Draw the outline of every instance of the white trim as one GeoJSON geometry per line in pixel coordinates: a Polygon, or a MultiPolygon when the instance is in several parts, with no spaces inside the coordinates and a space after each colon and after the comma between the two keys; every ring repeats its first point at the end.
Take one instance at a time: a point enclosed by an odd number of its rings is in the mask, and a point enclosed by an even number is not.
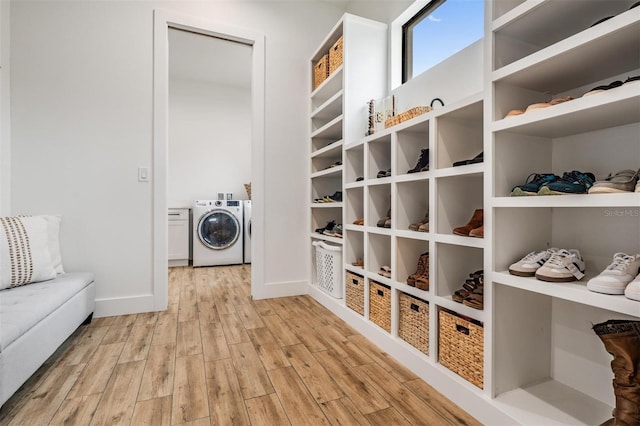
{"type": "Polygon", "coordinates": [[[168,138],[168,27],[178,28],[252,45],[252,229],[252,261],[251,286],[252,297],[263,293],[264,278],[264,164],[265,66],[265,38],[263,34],[243,29],[236,28],[167,10],[154,9],[153,104],[153,274],[153,310],[163,310],[167,308],[168,300],[168,265],[167,252],[168,248],[167,191],[168,138]]]}
{"type": "Polygon", "coordinates": [[[267,283],[256,289],[258,291],[254,292],[252,288],[252,295],[255,300],[262,299],[294,296],[308,294],[307,288],[309,284],[309,281],[291,281],[287,282],[281,282],[267,283]]]}
{"type": "Polygon", "coordinates": [[[392,91],[402,85],[402,26],[428,4],[432,0],[416,0],[390,24],[389,49],[390,50],[389,71],[389,86],[392,91]]]}
{"type": "Polygon", "coordinates": [[[0,73],[0,182],[0,215],[7,216],[11,214],[11,133],[10,127],[11,123],[10,104],[10,16],[11,2],[3,1],[0,4],[0,62],[1,66],[0,73]]]}
{"type": "Polygon", "coordinates": [[[154,304],[155,295],[149,294],[144,295],[140,295],[125,297],[108,298],[95,300],[95,304],[94,317],[102,317],[124,315],[134,312],[142,313],[156,310],[154,304]]]}

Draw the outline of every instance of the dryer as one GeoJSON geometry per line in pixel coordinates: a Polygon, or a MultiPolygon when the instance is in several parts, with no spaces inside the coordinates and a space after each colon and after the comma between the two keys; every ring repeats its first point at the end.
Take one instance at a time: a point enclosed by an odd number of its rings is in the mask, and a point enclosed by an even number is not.
{"type": "Polygon", "coordinates": [[[243,264],[243,206],[241,200],[198,200],[194,202],[193,217],[193,267],[239,264],[243,264]]]}
{"type": "Polygon", "coordinates": [[[244,210],[243,214],[244,218],[244,263],[251,263],[251,199],[243,201],[244,210]]]}

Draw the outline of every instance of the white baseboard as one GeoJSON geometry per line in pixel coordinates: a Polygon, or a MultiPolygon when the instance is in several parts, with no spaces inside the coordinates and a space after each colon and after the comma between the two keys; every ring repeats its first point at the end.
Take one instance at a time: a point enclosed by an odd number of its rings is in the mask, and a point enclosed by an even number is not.
{"type": "Polygon", "coordinates": [[[291,281],[287,282],[267,283],[261,286],[255,286],[258,288],[252,288],[253,298],[255,300],[302,295],[307,294],[308,281],[291,281]]]}
{"type": "Polygon", "coordinates": [[[96,299],[95,306],[94,317],[106,317],[110,316],[123,315],[154,311],[154,296],[151,294],[144,294],[146,295],[141,295],[126,297],[96,299]]]}

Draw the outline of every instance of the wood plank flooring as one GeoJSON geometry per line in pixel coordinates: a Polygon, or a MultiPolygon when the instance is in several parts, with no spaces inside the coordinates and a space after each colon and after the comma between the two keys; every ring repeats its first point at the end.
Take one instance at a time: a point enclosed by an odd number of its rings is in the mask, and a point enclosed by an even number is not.
{"type": "Polygon", "coordinates": [[[170,268],[169,273],[169,306],[167,311],[96,319],[88,326],[81,327],[0,410],[0,425],[298,425],[480,425],[477,421],[308,296],[252,301],[250,295],[250,266],[242,265],[210,268],[170,268]]]}

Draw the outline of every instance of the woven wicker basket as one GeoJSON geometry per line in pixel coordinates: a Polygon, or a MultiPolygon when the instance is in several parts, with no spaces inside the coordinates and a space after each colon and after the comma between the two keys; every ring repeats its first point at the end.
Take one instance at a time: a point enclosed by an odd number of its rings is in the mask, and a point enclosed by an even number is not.
{"type": "Polygon", "coordinates": [[[390,118],[385,121],[385,128],[388,128],[418,116],[432,111],[432,107],[428,106],[418,106],[420,107],[415,107],[408,110],[390,118]]]}
{"type": "Polygon", "coordinates": [[[399,323],[398,336],[405,341],[427,355],[429,354],[429,304],[424,301],[407,294],[399,292],[399,323]]]}
{"type": "Polygon", "coordinates": [[[341,36],[334,44],[329,51],[329,75],[331,74],[338,68],[342,65],[343,61],[343,37],[341,36]]]}
{"type": "Polygon", "coordinates": [[[252,193],[251,192],[251,183],[247,183],[249,184],[244,184],[244,186],[248,196],[248,199],[251,200],[252,193]]]}
{"type": "Polygon", "coordinates": [[[483,389],[483,377],[484,373],[483,369],[484,357],[484,332],[482,326],[466,320],[441,309],[439,315],[439,361],[440,363],[478,387],[483,389]]]}
{"type": "Polygon", "coordinates": [[[369,319],[376,324],[388,332],[391,332],[391,292],[390,288],[378,283],[374,281],[370,281],[369,290],[369,319]]]}
{"type": "Polygon", "coordinates": [[[313,89],[317,88],[329,75],[329,55],[325,54],[314,66],[313,78],[313,89]]]}
{"type": "Polygon", "coordinates": [[[355,311],[361,315],[364,315],[364,278],[356,274],[346,271],[346,306],[355,311]]]}

